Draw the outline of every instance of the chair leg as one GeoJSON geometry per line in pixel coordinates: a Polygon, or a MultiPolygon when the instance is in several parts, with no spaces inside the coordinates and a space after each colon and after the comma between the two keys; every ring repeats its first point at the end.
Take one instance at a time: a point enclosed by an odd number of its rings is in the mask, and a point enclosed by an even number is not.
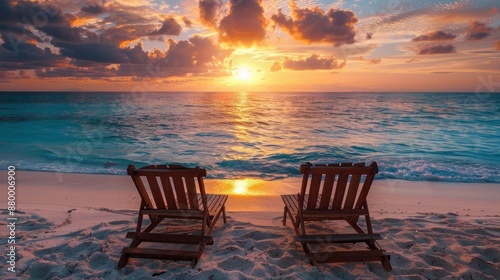
{"type": "Polygon", "coordinates": [[[383,256],[382,262],[381,260],[382,264],[382,265],[385,270],[389,272],[392,271],[392,267],[390,263],[390,259],[389,256],[385,256],[384,258],[383,256]]]}
{"type": "Polygon", "coordinates": [[[225,205],[223,206],[222,207],[223,220],[224,224],[227,223],[226,213],[225,209],[225,205]]]}
{"type": "Polygon", "coordinates": [[[286,225],[287,209],[286,205],[284,208],[283,223],[283,225],[286,225]]]}
{"type": "Polygon", "coordinates": [[[129,257],[127,254],[122,253],[122,254],[119,260],[118,264],[118,268],[122,268],[123,267],[128,263],[129,257]]]}

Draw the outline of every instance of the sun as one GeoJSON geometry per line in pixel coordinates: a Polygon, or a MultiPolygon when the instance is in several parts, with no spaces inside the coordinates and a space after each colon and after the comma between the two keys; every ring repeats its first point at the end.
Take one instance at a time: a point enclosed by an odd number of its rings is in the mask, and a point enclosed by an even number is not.
{"type": "Polygon", "coordinates": [[[246,194],[248,191],[248,183],[244,180],[236,180],[234,184],[234,186],[233,193],[236,194],[243,195],[241,194],[246,194]]]}
{"type": "Polygon", "coordinates": [[[244,66],[240,66],[236,71],[236,77],[238,80],[245,81],[249,81],[252,77],[252,75],[251,70],[244,66]]]}

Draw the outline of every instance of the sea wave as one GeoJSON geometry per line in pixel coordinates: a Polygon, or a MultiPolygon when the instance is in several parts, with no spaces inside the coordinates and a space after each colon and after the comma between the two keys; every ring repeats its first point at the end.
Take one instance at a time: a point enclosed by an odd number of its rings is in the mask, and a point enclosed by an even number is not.
{"type": "Polygon", "coordinates": [[[211,178],[236,178],[249,177],[270,180],[299,176],[299,165],[305,162],[321,163],[344,162],[378,162],[380,170],[378,179],[396,179],[420,181],[467,182],[500,182],[500,150],[497,145],[500,132],[500,95],[491,95],[482,102],[470,102],[474,94],[451,93],[447,94],[423,93],[416,94],[372,93],[156,93],[137,96],[127,93],[0,93],[0,104],[10,109],[0,111],[0,168],[4,169],[11,164],[23,170],[103,174],[125,174],[128,163],[138,166],[153,164],[178,164],[207,167],[211,178]]]}

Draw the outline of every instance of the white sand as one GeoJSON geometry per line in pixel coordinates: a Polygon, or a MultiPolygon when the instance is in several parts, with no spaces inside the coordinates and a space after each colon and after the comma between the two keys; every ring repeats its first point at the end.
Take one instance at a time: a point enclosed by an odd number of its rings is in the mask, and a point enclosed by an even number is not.
{"type": "MultiPolygon", "coordinates": [[[[282,193],[298,193],[301,179],[291,179],[269,182],[254,180],[205,180],[208,193],[229,193],[230,197],[226,205],[229,219],[226,225],[219,221],[213,233],[215,244],[206,248],[201,260],[194,270],[185,262],[131,259],[126,267],[119,270],[116,268],[121,249],[129,243],[124,234],[134,229],[139,201],[139,197],[130,178],[123,176],[64,174],[17,171],[16,200],[18,211],[16,225],[16,273],[8,271],[7,257],[8,249],[7,177],[4,170],[0,178],[0,202],[3,208],[0,223],[0,239],[4,249],[0,256],[0,279],[250,279],[459,279],[500,279],[500,184],[470,184],[413,182],[390,180],[376,180],[368,197],[374,230],[385,238],[379,242],[390,254],[393,271],[387,273],[378,262],[325,264],[315,268],[309,264],[299,244],[295,242],[293,228],[281,224],[283,205],[278,195],[282,193]],[[252,195],[234,195],[233,191],[243,191],[252,195]]],[[[345,229],[343,222],[316,225],[321,228],[345,229]]]]}

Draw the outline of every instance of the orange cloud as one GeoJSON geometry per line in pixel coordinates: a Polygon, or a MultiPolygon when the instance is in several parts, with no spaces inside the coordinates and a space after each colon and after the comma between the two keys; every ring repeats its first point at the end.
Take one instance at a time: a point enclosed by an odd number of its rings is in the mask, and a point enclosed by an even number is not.
{"type": "Polygon", "coordinates": [[[277,61],[275,61],[271,67],[270,70],[270,72],[276,72],[281,70],[282,68],[281,64],[277,61]]]}
{"type": "Polygon", "coordinates": [[[264,16],[264,10],[262,6],[261,0],[232,0],[230,5],[229,14],[220,21],[219,28],[219,39],[220,41],[234,46],[241,45],[249,47],[260,43],[266,38],[266,32],[267,22],[264,16]]]}
{"type": "Polygon", "coordinates": [[[280,27],[297,40],[304,41],[308,43],[331,43],[337,46],[344,44],[353,44],[356,32],[354,26],[358,20],[353,12],[335,9],[331,9],[326,13],[320,7],[306,8],[300,9],[295,2],[291,2],[292,13],[292,17],[290,18],[283,14],[280,9],[278,14],[272,16],[271,19],[276,25],[280,27]]]}
{"type": "Polygon", "coordinates": [[[418,42],[419,41],[438,41],[455,39],[456,37],[457,36],[449,33],[446,33],[442,31],[434,31],[436,32],[432,32],[425,35],[422,35],[412,39],[412,41],[418,42]]]}
{"type": "Polygon", "coordinates": [[[472,40],[479,40],[486,37],[490,35],[492,28],[487,26],[487,24],[478,22],[473,22],[470,24],[470,28],[468,34],[467,39],[472,40]]]}
{"type": "Polygon", "coordinates": [[[293,60],[288,58],[286,58],[283,64],[283,68],[300,71],[301,70],[318,70],[335,69],[339,69],[345,66],[346,62],[338,63],[338,60],[336,58],[332,57],[321,58],[318,54],[312,54],[311,56],[304,59],[293,60]]]}
{"type": "Polygon", "coordinates": [[[367,64],[377,64],[381,63],[381,61],[383,60],[374,58],[372,59],[367,59],[361,56],[359,57],[354,58],[354,60],[360,61],[364,61],[369,63],[367,64]]]}
{"type": "Polygon", "coordinates": [[[500,50],[500,40],[497,40],[497,42],[496,40],[494,44],[496,49],[499,50],[500,50]]]}

